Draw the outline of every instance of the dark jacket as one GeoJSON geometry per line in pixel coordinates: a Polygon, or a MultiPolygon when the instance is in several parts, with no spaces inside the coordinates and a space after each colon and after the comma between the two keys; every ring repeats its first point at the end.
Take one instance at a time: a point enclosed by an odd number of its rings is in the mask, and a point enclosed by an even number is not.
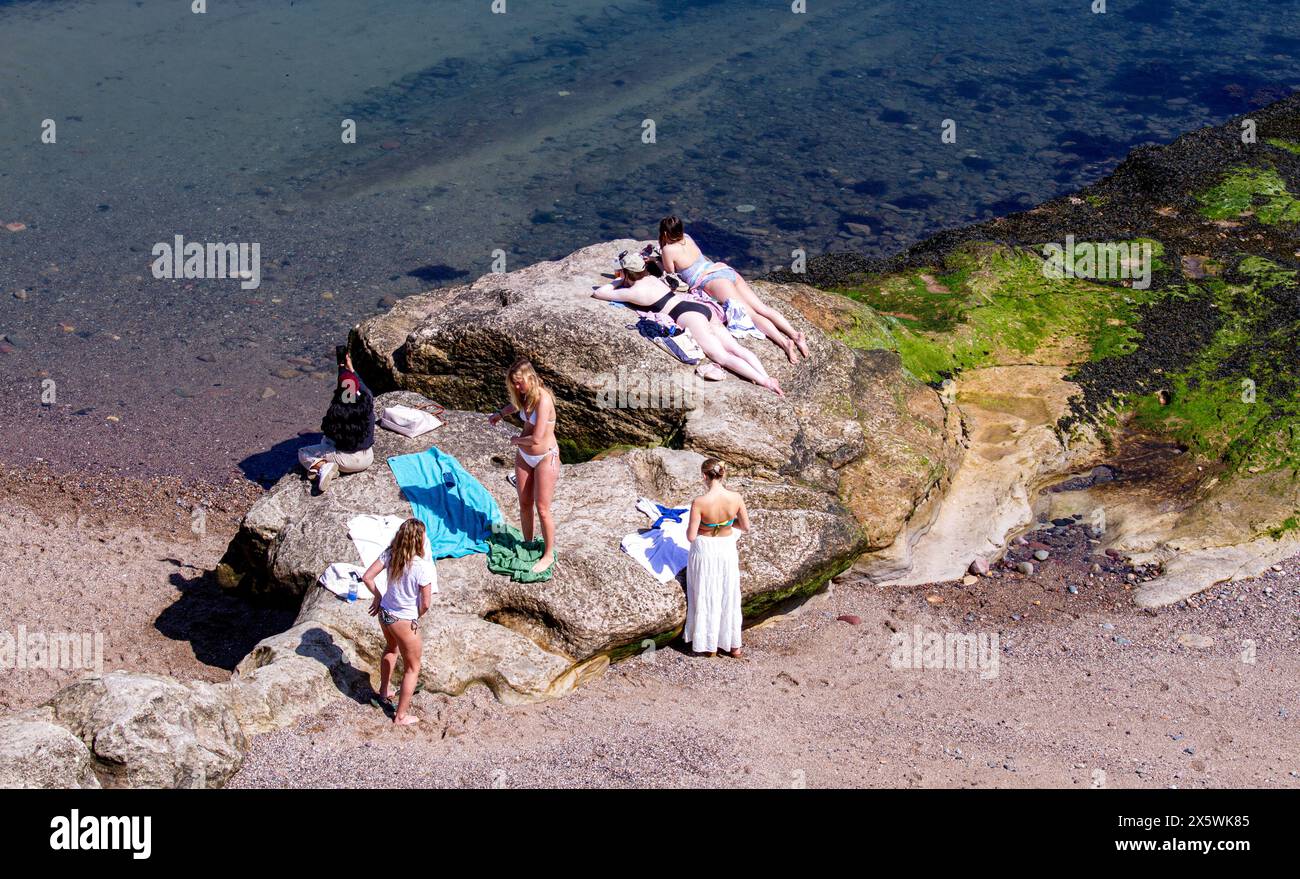
{"type": "Polygon", "coordinates": [[[366,450],[373,446],[375,417],[373,396],[371,392],[356,374],[341,367],[339,373],[339,384],[334,393],[329,407],[321,423],[322,433],[333,442],[338,451],[348,453],[366,450]]]}

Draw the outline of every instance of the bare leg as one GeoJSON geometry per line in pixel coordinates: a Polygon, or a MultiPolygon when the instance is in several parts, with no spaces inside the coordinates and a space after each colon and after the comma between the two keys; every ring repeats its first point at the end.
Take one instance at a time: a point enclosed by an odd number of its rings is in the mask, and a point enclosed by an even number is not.
{"type": "Polygon", "coordinates": [[[758,326],[758,315],[770,322],[782,333],[794,341],[803,356],[808,357],[809,351],[804,334],[796,330],[782,314],[762,301],[744,278],[739,278],[735,286],[740,300],[755,319],[756,326],[758,326]]]}
{"type": "MultiPolygon", "coordinates": [[[[702,315],[694,312],[686,312],[679,319],[679,324],[690,331],[692,336],[708,358],[721,366],[754,383],[783,395],[776,381],[768,377],[764,371],[755,368],[746,358],[729,351],[721,335],[715,332],[711,322],[702,315]]],[[[719,325],[720,334],[726,334],[725,330],[719,325]]]]}
{"type": "Polygon", "coordinates": [[[749,286],[741,279],[738,284],[724,278],[708,283],[705,288],[711,297],[724,304],[728,299],[735,298],[748,312],[755,326],[770,340],[780,347],[792,363],[797,362],[793,327],[784,332],[769,315],[773,315],[788,327],[788,321],[759,301],[750,289],[749,301],[743,294],[740,285],[749,286]]]}
{"type": "Polygon", "coordinates": [[[534,470],[523,461],[522,457],[517,454],[515,464],[516,485],[520,508],[521,529],[526,542],[532,540],[534,527],[534,470]]]}
{"type": "Polygon", "coordinates": [[[535,573],[543,572],[554,563],[555,526],[551,508],[551,504],[558,478],[560,466],[558,456],[549,454],[534,470],[533,479],[533,487],[538,517],[545,543],[544,553],[531,569],[535,573]]]}
{"type": "Polygon", "coordinates": [[[394,725],[407,725],[418,722],[419,718],[409,716],[408,712],[419,677],[422,652],[422,643],[417,632],[413,631],[409,622],[400,620],[393,628],[404,630],[400,634],[396,632],[404,665],[404,670],[399,699],[394,720],[394,725]]]}
{"type": "Polygon", "coordinates": [[[734,338],[727,329],[719,324],[710,323],[710,325],[728,352],[744,359],[759,373],[766,379],[768,374],[757,356],[734,338]]]}
{"type": "Polygon", "coordinates": [[[380,698],[386,700],[391,698],[391,678],[394,671],[399,649],[398,641],[388,626],[380,625],[386,641],[386,645],[381,660],[380,698]]]}

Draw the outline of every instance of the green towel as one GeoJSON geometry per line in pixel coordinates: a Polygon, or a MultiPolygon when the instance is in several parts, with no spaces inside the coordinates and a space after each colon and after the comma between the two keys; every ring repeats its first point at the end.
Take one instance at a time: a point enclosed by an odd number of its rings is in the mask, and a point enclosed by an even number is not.
{"type": "Polygon", "coordinates": [[[488,551],[487,566],[493,573],[510,576],[514,582],[533,583],[549,580],[554,575],[555,563],[542,572],[534,573],[531,568],[543,554],[545,547],[543,539],[536,539],[525,542],[521,530],[498,522],[488,538],[488,551]]]}

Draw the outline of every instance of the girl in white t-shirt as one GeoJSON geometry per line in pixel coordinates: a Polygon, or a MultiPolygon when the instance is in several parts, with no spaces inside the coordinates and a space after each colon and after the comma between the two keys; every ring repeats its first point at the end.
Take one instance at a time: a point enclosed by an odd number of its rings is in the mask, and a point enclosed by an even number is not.
{"type": "Polygon", "coordinates": [[[390,682],[400,652],[404,668],[399,700],[393,715],[393,724],[403,726],[419,722],[419,718],[409,715],[409,707],[419,678],[422,644],[418,631],[418,620],[429,608],[432,592],[436,591],[436,574],[432,563],[423,557],[426,540],[425,526],[418,520],[411,518],[402,523],[389,547],[365,572],[362,579],[374,597],[369,610],[370,615],[379,617],[386,644],[381,663],[381,682],[379,701],[387,709],[392,709],[390,682]],[[381,597],[374,578],[387,569],[387,589],[381,597]]]}

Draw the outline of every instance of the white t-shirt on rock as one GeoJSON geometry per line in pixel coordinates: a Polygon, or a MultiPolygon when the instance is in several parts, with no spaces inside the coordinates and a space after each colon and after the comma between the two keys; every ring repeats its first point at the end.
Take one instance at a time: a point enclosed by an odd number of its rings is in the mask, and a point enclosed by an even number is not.
{"type": "MultiPolygon", "coordinates": [[[[432,585],[432,592],[437,592],[436,570],[432,562],[425,558],[417,557],[412,559],[398,577],[394,578],[389,571],[387,588],[381,601],[381,607],[399,619],[406,620],[417,620],[420,591],[424,585],[432,585]]],[[[380,557],[388,571],[390,556],[389,550],[385,550],[380,557]]]]}

